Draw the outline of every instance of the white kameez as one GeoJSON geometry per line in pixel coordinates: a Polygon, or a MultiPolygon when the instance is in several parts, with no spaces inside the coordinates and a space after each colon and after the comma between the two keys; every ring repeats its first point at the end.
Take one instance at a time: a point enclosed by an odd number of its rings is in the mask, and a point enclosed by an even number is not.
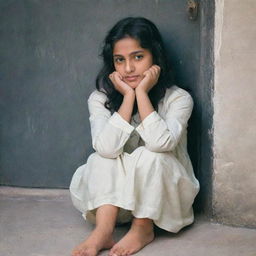
{"type": "Polygon", "coordinates": [[[156,225],[165,230],[176,233],[182,228],[192,223],[194,219],[192,204],[199,190],[199,183],[194,174],[190,159],[187,152],[187,122],[191,114],[193,106],[193,100],[189,93],[176,86],[167,89],[165,96],[158,104],[158,112],[154,111],[141,122],[137,113],[128,124],[116,111],[113,115],[103,106],[107,99],[106,95],[96,90],[90,95],[88,101],[93,148],[96,152],[92,153],[87,160],[87,163],[79,167],[74,174],[70,186],[71,197],[74,205],[82,213],[84,218],[94,215],[97,208],[108,203],[122,208],[117,219],[120,224],[131,220],[132,216],[139,218],[151,218],[156,225]]]}

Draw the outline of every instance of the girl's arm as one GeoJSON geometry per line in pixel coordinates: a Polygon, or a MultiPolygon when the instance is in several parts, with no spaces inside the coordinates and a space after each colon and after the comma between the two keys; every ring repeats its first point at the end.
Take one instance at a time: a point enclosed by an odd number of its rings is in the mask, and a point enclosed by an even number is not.
{"type": "Polygon", "coordinates": [[[137,89],[136,90],[136,96],[138,108],[139,113],[141,121],[142,121],[150,114],[154,111],[154,109],[150,100],[148,96],[148,93],[143,90],[137,89]]]}
{"type": "Polygon", "coordinates": [[[129,124],[130,123],[131,117],[133,110],[135,98],[135,93],[134,89],[133,89],[124,82],[123,81],[121,75],[117,72],[115,71],[109,75],[109,77],[113,84],[116,90],[120,92],[123,96],[123,101],[118,111],[118,112],[122,118],[126,120],[129,124]]]}
{"type": "Polygon", "coordinates": [[[156,83],[160,73],[160,68],[156,65],[154,65],[144,73],[145,77],[140,83],[135,90],[137,99],[138,109],[142,122],[136,129],[145,143],[145,145],[150,151],[159,152],[163,152],[172,151],[180,141],[182,135],[185,131],[187,127],[187,123],[192,111],[193,105],[193,101],[191,96],[185,90],[179,89],[174,90],[168,97],[168,98],[165,102],[166,115],[164,119],[155,111],[148,96],[148,92],[156,83]]]}
{"type": "Polygon", "coordinates": [[[92,139],[92,145],[95,151],[105,158],[116,158],[123,152],[123,148],[134,128],[129,122],[125,120],[125,118],[129,119],[129,111],[125,111],[125,106],[131,104],[132,99],[128,97],[124,98],[124,101],[118,112],[114,112],[112,116],[109,110],[105,108],[104,104],[107,99],[107,96],[101,92],[95,91],[90,95],[88,100],[88,104],[90,116],[89,118],[90,122],[92,139]]]}
{"type": "Polygon", "coordinates": [[[144,72],[144,78],[140,83],[135,90],[138,108],[139,113],[141,121],[142,121],[150,114],[154,111],[154,109],[148,96],[148,93],[157,82],[160,74],[160,67],[157,65],[153,65],[151,68],[144,72]]]}
{"type": "Polygon", "coordinates": [[[166,109],[166,113],[164,119],[155,111],[148,115],[136,129],[144,141],[146,146],[150,151],[157,152],[165,152],[174,150],[180,140],[183,133],[186,132],[187,124],[189,118],[192,112],[193,106],[193,101],[191,96],[185,91],[181,89],[177,89],[176,91],[173,91],[165,101],[164,106],[166,109]]]}
{"type": "Polygon", "coordinates": [[[124,95],[122,104],[121,105],[118,111],[118,112],[123,119],[130,123],[133,110],[135,98],[135,93],[131,91],[131,92],[124,95]]]}

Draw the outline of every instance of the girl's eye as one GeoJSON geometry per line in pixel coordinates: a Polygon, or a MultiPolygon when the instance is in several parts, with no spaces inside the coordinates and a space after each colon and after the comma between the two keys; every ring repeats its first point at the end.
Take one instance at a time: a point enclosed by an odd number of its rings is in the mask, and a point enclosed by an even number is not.
{"type": "Polygon", "coordinates": [[[139,60],[143,58],[143,55],[136,55],[135,58],[137,60],[139,60]]]}
{"type": "Polygon", "coordinates": [[[119,58],[115,58],[114,60],[116,63],[120,63],[123,62],[124,58],[118,57],[119,58]]]}

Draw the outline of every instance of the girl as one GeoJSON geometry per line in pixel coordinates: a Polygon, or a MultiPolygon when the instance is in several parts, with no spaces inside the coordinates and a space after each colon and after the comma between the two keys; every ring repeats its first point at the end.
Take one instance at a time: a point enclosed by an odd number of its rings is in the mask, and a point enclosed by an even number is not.
{"type": "Polygon", "coordinates": [[[77,169],[72,179],[70,187],[71,196],[74,206],[83,213],[84,218],[91,220],[95,219],[96,225],[95,229],[87,239],[73,250],[72,256],[96,256],[101,249],[110,249],[109,256],[132,255],[154,240],[154,224],[159,227],[170,232],[177,232],[183,227],[192,223],[194,219],[192,205],[195,197],[199,190],[199,184],[194,175],[193,169],[187,151],[187,122],[191,114],[193,106],[193,101],[189,93],[171,83],[166,55],[161,37],[157,28],[150,20],[139,18],[124,18],[111,29],[106,37],[102,53],[104,65],[97,78],[96,83],[97,90],[92,93],[88,100],[92,140],[92,145],[96,152],[90,155],[86,164],[77,169]],[[116,223],[123,223],[132,221],[131,227],[128,233],[117,243],[113,240],[112,235],[116,223]]]}

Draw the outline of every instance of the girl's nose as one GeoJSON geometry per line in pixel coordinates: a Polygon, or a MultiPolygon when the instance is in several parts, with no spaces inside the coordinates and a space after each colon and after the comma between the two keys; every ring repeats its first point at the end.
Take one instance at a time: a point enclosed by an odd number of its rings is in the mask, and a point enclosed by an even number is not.
{"type": "Polygon", "coordinates": [[[130,73],[134,71],[135,69],[135,68],[132,62],[131,61],[127,61],[125,67],[125,71],[128,73],[130,73]]]}

